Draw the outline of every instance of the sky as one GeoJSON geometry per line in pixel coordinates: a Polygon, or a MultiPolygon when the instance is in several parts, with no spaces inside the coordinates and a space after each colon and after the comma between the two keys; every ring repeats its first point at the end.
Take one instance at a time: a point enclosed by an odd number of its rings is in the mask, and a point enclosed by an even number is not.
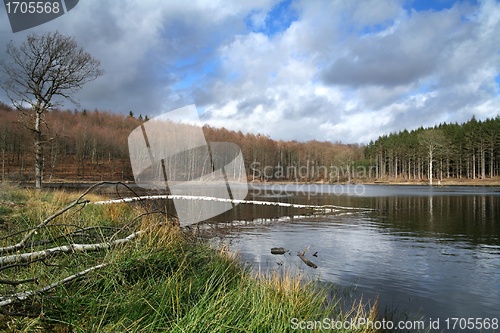
{"type": "MultiPolygon", "coordinates": [[[[0,55],[6,57],[5,48],[10,40],[20,44],[29,33],[41,34],[52,31],[75,37],[78,44],[100,61],[105,74],[86,85],[75,95],[78,105],[66,102],[63,108],[111,111],[117,113],[154,116],[195,103],[203,123],[238,131],[264,134],[276,140],[312,140],[366,144],[383,134],[432,126],[445,122],[465,122],[474,115],[480,120],[500,116],[500,1],[400,0],[327,1],[317,0],[250,0],[246,1],[214,0],[175,1],[153,0],[123,0],[117,1],[83,0],[68,13],[48,23],[20,32],[12,33],[4,7],[0,7],[0,55]]],[[[8,102],[4,92],[0,90],[0,100],[8,102]]]]}

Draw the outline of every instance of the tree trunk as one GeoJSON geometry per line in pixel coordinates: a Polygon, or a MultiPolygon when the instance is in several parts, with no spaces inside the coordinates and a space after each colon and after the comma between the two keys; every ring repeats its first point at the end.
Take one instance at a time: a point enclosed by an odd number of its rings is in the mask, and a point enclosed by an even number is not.
{"type": "Polygon", "coordinates": [[[428,169],[429,181],[429,185],[432,185],[433,177],[433,151],[432,146],[429,146],[429,165],[428,169]]]}
{"type": "Polygon", "coordinates": [[[481,144],[481,148],[480,152],[481,158],[481,179],[485,179],[486,177],[486,171],[485,164],[486,166],[485,157],[485,149],[484,144],[481,144]]]}
{"type": "Polygon", "coordinates": [[[439,180],[440,182],[443,178],[443,160],[441,157],[440,162],[439,178],[439,180]]]}
{"type": "Polygon", "coordinates": [[[6,181],[5,180],[5,150],[3,147],[2,152],[2,182],[6,181]]]}
{"type": "Polygon", "coordinates": [[[83,181],[85,178],[85,155],[83,155],[81,159],[81,177],[83,181]]]}
{"type": "Polygon", "coordinates": [[[51,169],[49,179],[49,181],[51,181],[53,176],[54,176],[55,170],[57,164],[58,150],[57,146],[53,145],[52,144],[51,151],[51,169]]]}
{"type": "Polygon", "coordinates": [[[398,157],[396,154],[394,161],[394,172],[395,180],[397,180],[398,176],[398,157]]]}
{"type": "Polygon", "coordinates": [[[475,157],[475,153],[473,150],[472,159],[472,179],[475,179],[476,177],[476,164],[475,157]]]}
{"type": "Polygon", "coordinates": [[[42,187],[43,173],[43,151],[42,142],[41,121],[42,113],[40,110],[36,110],[36,114],[34,131],[34,139],[35,161],[35,188],[39,189],[42,187]]]}
{"type": "Polygon", "coordinates": [[[446,172],[447,176],[446,177],[448,180],[450,177],[450,160],[449,156],[447,156],[446,163],[446,172]]]}
{"type": "Polygon", "coordinates": [[[494,170],[494,152],[493,143],[492,146],[490,150],[490,176],[492,179],[495,175],[494,170]]]}

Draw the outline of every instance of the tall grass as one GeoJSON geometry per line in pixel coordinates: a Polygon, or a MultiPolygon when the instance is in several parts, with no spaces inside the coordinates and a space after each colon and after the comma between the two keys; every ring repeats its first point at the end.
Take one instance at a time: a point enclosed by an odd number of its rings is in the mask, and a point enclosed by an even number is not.
{"type": "MultiPolygon", "coordinates": [[[[35,318],[5,314],[0,317],[0,329],[9,331],[42,332],[50,331],[55,332],[292,332],[291,319],[318,321],[328,318],[339,320],[361,317],[375,319],[375,309],[369,311],[363,306],[356,305],[347,312],[342,312],[337,305],[338,299],[330,297],[328,291],[317,288],[315,282],[303,277],[286,273],[271,272],[255,275],[240,264],[238,258],[225,249],[215,249],[197,238],[174,227],[164,226],[152,227],[163,217],[145,216],[136,227],[149,230],[135,242],[103,252],[63,256],[54,261],[57,267],[37,263],[30,269],[23,269],[25,276],[35,275],[43,277],[44,283],[72,273],[97,262],[106,262],[107,266],[80,279],[59,287],[46,294],[35,296],[28,304],[15,308],[20,311],[38,309],[35,318]]],[[[111,206],[94,206],[90,205],[76,212],[71,212],[62,217],[65,223],[81,227],[90,225],[117,226],[132,220],[138,213],[137,209],[129,205],[111,206]]],[[[40,218],[69,201],[71,195],[56,192],[47,194],[30,192],[25,195],[29,200],[15,219],[29,225],[36,225],[40,218]]],[[[369,331],[360,326],[358,332],[369,331]]]]}

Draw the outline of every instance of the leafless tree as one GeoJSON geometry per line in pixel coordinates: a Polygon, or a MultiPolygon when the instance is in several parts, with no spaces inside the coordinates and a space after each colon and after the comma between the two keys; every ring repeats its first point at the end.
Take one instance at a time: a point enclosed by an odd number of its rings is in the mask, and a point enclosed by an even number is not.
{"type": "Polygon", "coordinates": [[[441,130],[437,129],[430,129],[424,132],[419,135],[420,143],[421,147],[427,152],[428,158],[428,169],[429,185],[433,185],[433,165],[435,154],[438,150],[443,149],[445,141],[445,138],[441,130]]]}
{"type": "Polygon", "coordinates": [[[43,176],[43,145],[46,140],[43,134],[44,114],[58,105],[65,99],[77,104],[71,96],[82,88],[84,84],[95,79],[101,75],[100,62],[78,46],[74,38],[62,35],[58,32],[51,32],[41,35],[30,34],[19,48],[11,41],[7,47],[8,61],[2,61],[0,66],[7,78],[2,83],[2,87],[7,93],[14,106],[23,113],[24,118],[28,118],[30,124],[24,124],[34,135],[35,173],[35,188],[41,188],[43,176]]]}

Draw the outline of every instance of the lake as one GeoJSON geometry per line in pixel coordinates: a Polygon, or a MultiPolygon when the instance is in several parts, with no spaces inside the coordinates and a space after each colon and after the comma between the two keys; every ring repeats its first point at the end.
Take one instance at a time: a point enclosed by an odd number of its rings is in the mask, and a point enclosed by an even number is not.
{"type": "Polygon", "coordinates": [[[247,199],[314,205],[333,205],[356,208],[333,213],[325,213],[297,208],[242,205],[209,221],[209,226],[223,235],[233,250],[240,253],[242,259],[257,269],[263,270],[288,268],[302,272],[325,283],[332,283],[346,288],[365,301],[378,299],[381,311],[387,310],[400,318],[440,319],[442,330],[446,318],[500,318],[500,187],[356,185],[313,185],[253,185],[247,199]],[[295,255],[309,247],[306,256],[318,265],[317,270],[307,266],[295,255]],[[271,247],[284,247],[291,252],[280,256],[270,254],[271,247]]]}

